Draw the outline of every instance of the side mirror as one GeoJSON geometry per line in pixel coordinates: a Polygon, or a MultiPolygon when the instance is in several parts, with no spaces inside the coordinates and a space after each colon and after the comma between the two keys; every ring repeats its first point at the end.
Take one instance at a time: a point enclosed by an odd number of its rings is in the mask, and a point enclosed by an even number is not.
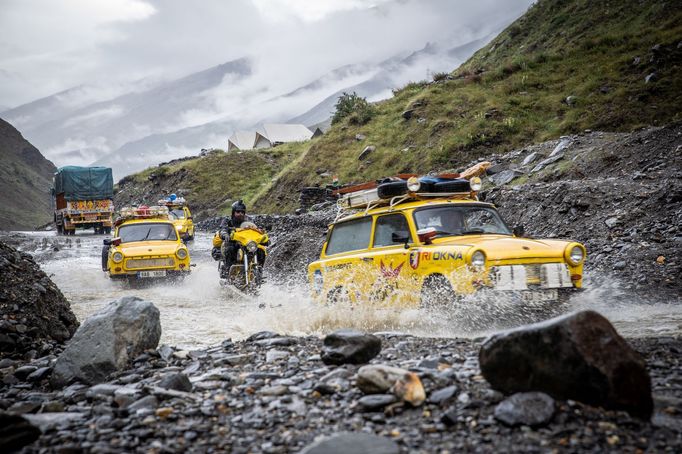
{"type": "Polygon", "coordinates": [[[405,243],[409,242],[410,239],[409,232],[405,231],[397,231],[392,233],[392,242],[395,243],[405,243]]]}
{"type": "Polygon", "coordinates": [[[523,237],[525,233],[523,225],[518,225],[513,228],[513,235],[517,237],[523,237]]]}
{"type": "Polygon", "coordinates": [[[420,241],[425,244],[431,244],[433,238],[437,235],[437,230],[433,227],[429,227],[422,229],[418,230],[417,234],[419,238],[420,241]]]}
{"type": "Polygon", "coordinates": [[[190,216],[186,219],[191,220],[193,220],[193,218],[194,217],[190,216]]]}
{"type": "Polygon", "coordinates": [[[110,246],[111,244],[111,239],[105,239],[104,238],[103,243],[105,246],[110,246]]]}

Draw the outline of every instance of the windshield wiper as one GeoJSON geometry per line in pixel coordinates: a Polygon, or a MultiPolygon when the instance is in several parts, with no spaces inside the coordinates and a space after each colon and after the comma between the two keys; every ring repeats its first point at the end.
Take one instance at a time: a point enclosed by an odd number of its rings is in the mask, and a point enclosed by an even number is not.
{"type": "Polygon", "coordinates": [[[480,228],[474,228],[472,229],[466,230],[462,232],[462,235],[475,234],[481,234],[486,232],[482,229],[480,228]]]}
{"type": "Polygon", "coordinates": [[[144,241],[148,239],[149,235],[151,232],[151,228],[149,228],[148,231],[143,239],[139,241],[144,241]]]}

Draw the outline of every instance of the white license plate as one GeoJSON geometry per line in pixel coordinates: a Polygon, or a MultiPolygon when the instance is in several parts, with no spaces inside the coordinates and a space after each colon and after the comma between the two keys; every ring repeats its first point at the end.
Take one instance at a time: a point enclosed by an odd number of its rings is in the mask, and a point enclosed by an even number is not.
{"type": "Polygon", "coordinates": [[[165,277],[166,275],[166,271],[164,270],[157,270],[155,271],[141,271],[137,273],[137,277],[140,278],[148,278],[161,277],[165,277]]]}
{"type": "Polygon", "coordinates": [[[521,292],[521,297],[524,302],[540,302],[553,301],[558,300],[558,289],[548,289],[546,290],[536,290],[521,292]]]}

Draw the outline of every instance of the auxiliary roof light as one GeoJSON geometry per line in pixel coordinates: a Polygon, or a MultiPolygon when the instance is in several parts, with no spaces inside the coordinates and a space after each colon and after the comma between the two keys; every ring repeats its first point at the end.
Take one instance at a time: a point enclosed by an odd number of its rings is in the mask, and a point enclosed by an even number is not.
{"type": "Polygon", "coordinates": [[[412,176],[414,177],[410,177],[407,181],[407,187],[410,192],[416,192],[420,189],[421,185],[418,179],[419,178],[412,176]]]}

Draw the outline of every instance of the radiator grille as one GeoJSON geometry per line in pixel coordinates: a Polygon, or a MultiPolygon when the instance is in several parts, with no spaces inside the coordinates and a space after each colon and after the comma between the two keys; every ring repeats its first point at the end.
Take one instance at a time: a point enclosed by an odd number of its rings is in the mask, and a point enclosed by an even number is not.
{"type": "Polygon", "coordinates": [[[140,269],[160,267],[173,267],[175,264],[174,258],[169,257],[165,258],[141,259],[128,259],[125,266],[129,269],[140,269]]]}
{"type": "Polygon", "coordinates": [[[495,287],[500,290],[524,290],[530,287],[551,288],[573,287],[568,268],[565,263],[549,263],[547,264],[513,265],[505,266],[499,266],[491,268],[491,278],[495,287]]]}

